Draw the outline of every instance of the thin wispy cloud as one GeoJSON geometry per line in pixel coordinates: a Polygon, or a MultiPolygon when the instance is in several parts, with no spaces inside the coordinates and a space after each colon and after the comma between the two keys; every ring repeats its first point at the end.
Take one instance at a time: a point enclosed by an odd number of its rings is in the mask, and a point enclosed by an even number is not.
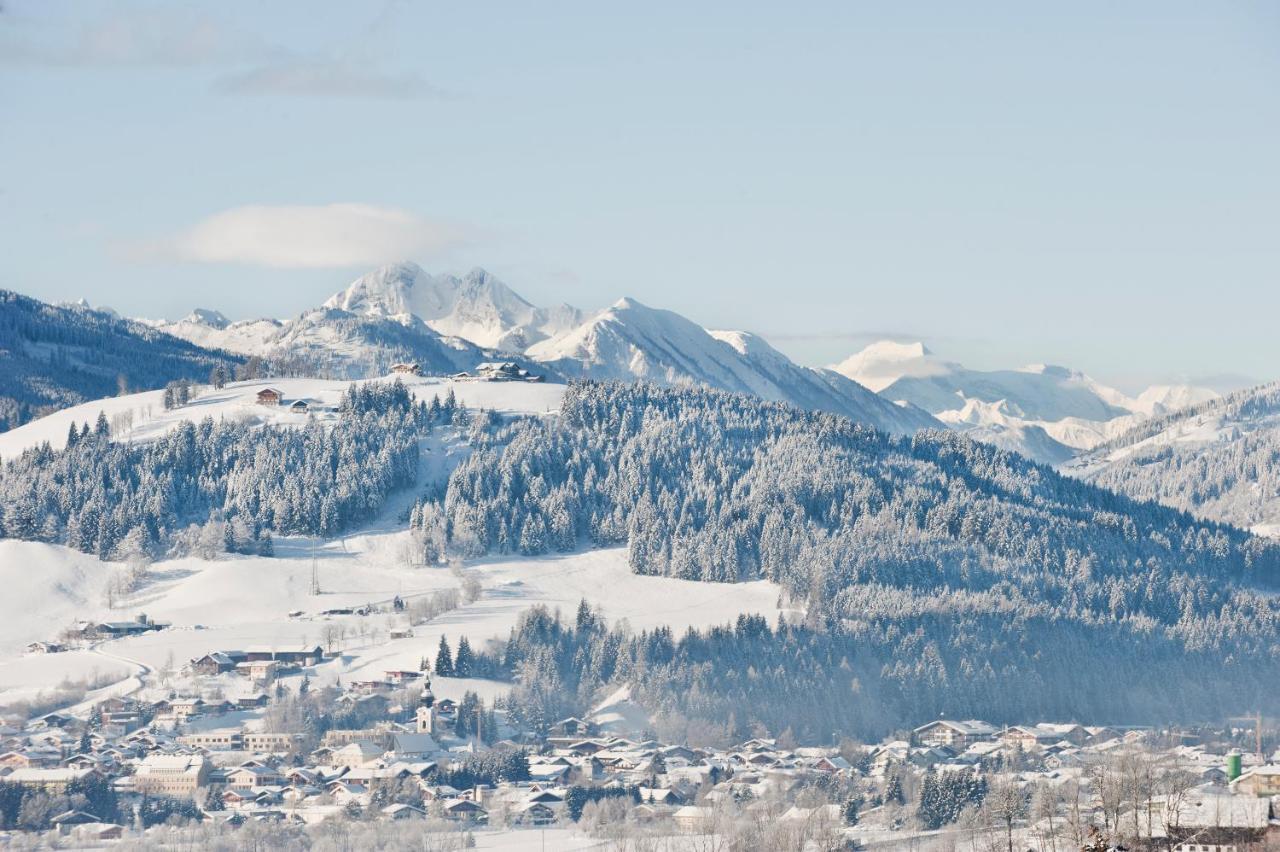
{"type": "Polygon", "coordinates": [[[359,267],[410,258],[430,260],[470,241],[470,229],[457,224],[425,218],[409,211],[360,203],[339,203],[313,206],[294,205],[284,206],[253,205],[238,207],[210,216],[169,240],[147,247],[142,255],[201,263],[250,265],[273,268],[309,269],[359,267]]]}
{"type": "Polygon", "coordinates": [[[408,99],[441,96],[444,92],[415,70],[394,67],[387,58],[393,51],[383,33],[389,11],[378,15],[371,26],[345,43],[324,48],[287,47],[272,42],[227,21],[189,11],[145,6],[63,25],[20,13],[6,16],[0,29],[0,63],[12,66],[109,69],[152,68],[206,68],[215,71],[212,86],[219,94],[408,99]]]}
{"type": "Polygon", "coordinates": [[[217,90],[230,94],[253,95],[286,95],[312,97],[350,97],[406,99],[442,96],[443,91],[415,72],[394,73],[336,60],[298,60],[272,64],[225,76],[216,83],[217,90]]]}
{"type": "Polygon", "coordinates": [[[0,34],[0,63],[29,66],[111,68],[166,67],[174,68],[262,61],[274,51],[250,33],[236,30],[215,19],[179,10],[154,8],[132,10],[95,19],[83,20],[64,28],[17,13],[7,18],[0,34]]]}

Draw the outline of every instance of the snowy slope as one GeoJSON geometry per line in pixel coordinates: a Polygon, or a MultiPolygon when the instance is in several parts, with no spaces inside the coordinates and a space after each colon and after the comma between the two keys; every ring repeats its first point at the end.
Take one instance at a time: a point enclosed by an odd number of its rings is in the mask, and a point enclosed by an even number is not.
{"type": "Polygon", "coordinates": [[[534,343],[570,329],[582,321],[581,312],[566,304],[551,309],[535,307],[485,270],[477,268],[462,277],[451,275],[430,275],[415,263],[398,263],[379,268],[359,278],[346,289],[330,298],[324,305],[368,318],[403,320],[411,316],[416,317],[441,334],[462,338],[484,347],[520,353],[534,343]]]}
{"type": "MultiPolygon", "coordinates": [[[[117,424],[127,422],[127,427],[113,426],[113,437],[118,440],[146,440],[163,435],[185,421],[197,421],[209,416],[216,420],[227,418],[264,424],[302,426],[307,417],[288,411],[289,403],[304,398],[312,403],[311,415],[323,419],[335,416],[327,410],[336,407],[351,381],[295,378],[273,378],[232,383],[220,390],[202,388],[186,406],[167,411],[162,406],[162,391],[152,391],[95,401],[59,411],[0,435],[0,460],[14,457],[27,449],[47,441],[55,450],[64,447],[71,424],[93,423],[100,411],[117,424]],[[276,408],[256,404],[256,393],[267,386],[284,392],[284,404],[276,408]]],[[[433,396],[445,397],[451,389],[463,405],[506,413],[541,414],[558,410],[565,388],[563,384],[512,382],[454,381],[432,377],[399,376],[416,398],[429,401],[433,396]]],[[[390,376],[368,381],[391,381],[390,376]]]]}
{"type": "Polygon", "coordinates": [[[594,379],[623,381],[644,380],[666,385],[698,384],[790,403],[805,408],[839,413],[881,429],[901,433],[939,425],[921,411],[892,405],[837,374],[797,366],[758,337],[744,332],[711,332],[674,312],[652,308],[625,297],[575,329],[530,347],[527,354],[567,375],[581,374],[594,379]]]}
{"type": "Polygon", "coordinates": [[[1139,498],[1152,499],[1210,518],[1274,535],[1280,528],[1280,384],[1272,384],[1238,392],[1145,421],[1109,440],[1062,468],[1065,472],[1139,498]]]}
{"type": "MultiPolygon", "coordinates": [[[[462,569],[481,583],[481,598],[414,628],[413,638],[389,640],[388,629],[405,625],[403,615],[320,617],[321,609],[388,602],[397,594],[407,601],[458,587],[460,581],[448,569],[410,567],[408,531],[378,529],[329,541],[277,538],[275,558],[225,555],[212,562],[190,557],[154,563],[147,586],[113,610],[106,608],[105,579],[119,567],[59,546],[0,540],[0,574],[15,591],[0,604],[0,701],[28,697],[37,690],[54,688],[63,678],[116,671],[122,679],[133,671],[118,660],[132,660],[158,670],[172,660],[180,665],[213,649],[323,643],[326,628],[335,623],[351,628],[342,658],[319,668],[320,681],[381,676],[388,669],[416,669],[421,656],[434,654],[442,634],[453,644],[464,634],[475,646],[508,635],[523,610],[539,604],[570,613],[584,597],[600,607],[610,624],[623,618],[636,630],[668,625],[676,632],[732,622],[739,613],[758,613],[775,620],[780,589],[768,580],[728,585],[631,574],[624,547],[537,558],[481,560],[462,569]],[[144,636],[105,643],[96,658],[89,652],[26,657],[21,650],[29,642],[52,639],[75,619],[128,620],[141,611],[173,628],[144,636]],[[309,594],[313,552],[323,595],[309,594]],[[287,615],[297,609],[306,614],[299,619],[287,615]]],[[[463,689],[487,687],[487,698],[506,687],[469,680],[435,679],[436,695],[460,699],[463,689]]]]}

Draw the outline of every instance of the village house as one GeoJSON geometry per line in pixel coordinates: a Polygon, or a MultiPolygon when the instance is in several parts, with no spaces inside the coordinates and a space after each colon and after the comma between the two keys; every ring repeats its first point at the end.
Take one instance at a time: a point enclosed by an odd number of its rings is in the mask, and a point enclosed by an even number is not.
{"type": "Polygon", "coordinates": [[[241,791],[270,786],[283,785],[285,780],[277,770],[255,762],[240,766],[227,773],[227,786],[231,789],[241,791]]]}
{"type": "Polygon", "coordinates": [[[275,388],[267,387],[258,391],[256,395],[256,401],[258,405],[273,406],[279,406],[283,400],[283,392],[275,388]]]}
{"type": "Polygon", "coordinates": [[[276,678],[281,664],[274,660],[251,660],[237,664],[236,673],[246,677],[254,683],[262,685],[271,683],[276,678]]]}
{"type": "Polygon", "coordinates": [[[1280,765],[1264,765],[1254,767],[1246,771],[1230,783],[1230,789],[1234,794],[1264,798],[1274,796],[1280,796],[1280,765]]]}
{"type": "Polygon", "coordinates": [[[421,375],[422,373],[420,365],[416,363],[396,363],[391,366],[391,371],[393,374],[412,375],[421,375]]]}
{"type": "Polygon", "coordinates": [[[456,799],[445,803],[442,809],[442,816],[448,820],[469,823],[480,823],[487,822],[488,814],[484,807],[477,803],[466,799],[456,799]]]}

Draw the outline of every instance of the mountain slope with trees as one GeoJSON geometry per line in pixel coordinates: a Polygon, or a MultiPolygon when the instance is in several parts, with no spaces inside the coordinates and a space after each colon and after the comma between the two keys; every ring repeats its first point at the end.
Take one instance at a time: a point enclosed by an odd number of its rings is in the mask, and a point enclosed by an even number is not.
{"type": "Polygon", "coordinates": [[[110,313],[78,307],[55,306],[8,291],[0,290],[0,432],[62,408],[130,390],[156,389],[178,379],[204,380],[218,364],[229,372],[245,362],[245,357],[200,347],[137,322],[121,319],[110,313]]]}

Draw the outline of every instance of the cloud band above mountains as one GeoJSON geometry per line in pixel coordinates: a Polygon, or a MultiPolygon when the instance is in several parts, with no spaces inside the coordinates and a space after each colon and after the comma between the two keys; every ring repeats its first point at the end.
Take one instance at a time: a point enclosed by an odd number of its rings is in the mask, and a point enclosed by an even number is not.
{"type": "Polygon", "coordinates": [[[163,253],[193,262],[253,265],[275,268],[339,268],[377,264],[406,257],[435,257],[467,242],[467,229],[457,224],[428,219],[406,210],[361,203],[338,203],[322,205],[252,205],[233,208],[208,217],[181,234],[165,247],[163,253]]]}

